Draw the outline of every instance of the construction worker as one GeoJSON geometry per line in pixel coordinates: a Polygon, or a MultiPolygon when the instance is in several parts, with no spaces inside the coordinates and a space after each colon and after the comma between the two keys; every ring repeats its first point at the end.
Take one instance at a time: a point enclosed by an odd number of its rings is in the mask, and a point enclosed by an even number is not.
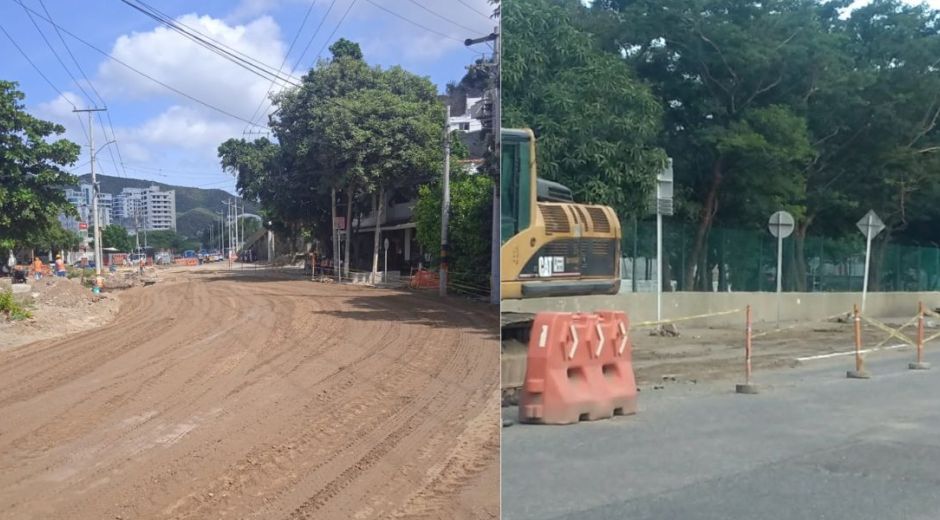
{"type": "Polygon", "coordinates": [[[56,255],[55,266],[56,276],[61,277],[66,277],[66,270],[64,261],[62,259],[61,255],[56,255]]]}
{"type": "Polygon", "coordinates": [[[43,264],[42,260],[38,256],[34,258],[32,266],[33,271],[34,275],[34,279],[37,281],[42,278],[43,264]]]}

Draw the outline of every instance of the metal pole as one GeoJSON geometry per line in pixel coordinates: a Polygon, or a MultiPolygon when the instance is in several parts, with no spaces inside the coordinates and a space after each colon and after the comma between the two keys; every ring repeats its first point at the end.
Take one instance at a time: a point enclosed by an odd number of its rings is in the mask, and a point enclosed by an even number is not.
{"type": "Polygon", "coordinates": [[[924,307],[923,302],[919,302],[918,319],[917,344],[916,361],[918,365],[922,364],[922,358],[924,339],[924,307]]]}
{"type": "Polygon", "coordinates": [[[747,304],[746,311],[746,341],[745,345],[746,349],[746,379],[745,381],[747,385],[751,385],[752,363],[752,319],[751,306],[747,304]]]}
{"type": "Polygon", "coordinates": [[[633,222],[634,226],[633,243],[632,269],[632,292],[637,293],[637,268],[638,246],[638,217],[634,214],[633,222]]]}
{"type": "Polygon", "coordinates": [[[864,269],[862,304],[861,309],[864,314],[867,295],[870,261],[870,257],[872,237],[872,218],[870,215],[868,221],[868,226],[866,229],[866,251],[864,269]]]}
{"type": "Polygon", "coordinates": [[[448,104],[447,108],[444,129],[444,162],[443,183],[441,213],[441,250],[440,271],[439,275],[440,281],[439,292],[440,296],[446,296],[447,292],[448,256],[448,236],[450,193],[449,175],[450,171],[450,132],[449,128],[450,108],[448,104]]]}
{"type": "Polygon", "coordinates": [[[780,308],[781,306],[780,301],[782,289],[782,250],[783,238],[782,233],[778,231],[776,280],[776,310],[777,316],[776,318],[777,326],[779,329],[780,323],[780,308]]]}
{"type": "Polygon", "coordinates": [[[856,361],[856,373],[860,375],[863,371],[863,361],[861,355],[861,346],[862,342],[861,335],[861,319],[858,304],[853,305],[854,325],[855,355],[856,361]]]}
{"type": "Polygon", "coordinates": [[[386,246],[384,253],[384,261],[383,278],[383,282],[387,283],[388,282],[387,273],[387,255],[388,249],[386,246]]]}
{"type": "Polygon", "coordinates": [[[92,203],[94,227],[94,234],[93,238],[94,242],[95,266],[96,274],[96,284],[98,284],[101,272],[101,262],[102,264],[98,207],[98,198],[97,194],[98,190],[95,171],[95,158],[94,139],[93,141],[94,131],[92,121],[92,112],[99,112],[107,109],[101,108],[93,108],[91,109],[73,109],[73,112],[87,112],[89,123],[89,147],[91,163],[92,191],[92,203]]]}
{"type": "Polygon", "coordinates": [[[656,198],[656,231],[657,235],[656,242],[656,258],[657,263],[656,267],[657,287],[657,321],[662,321],[661,307],[662,301],[662,215],[659,207],[660,193],[660,184],[657,179],[656,198]]]}
{"type": "MultiPolygon", "coordinates": [[[[340,281],[341,271],[339,268],[339,251],[338,230],[336,224],[337,207],[336,206],[336,191],[334,187],[331,191],[331,198],[332,238],[331,236],[333,253],[333,269],[338,281],[340,281]]],[[[375,225],[378,226],[378,215],[376,214],[376,220],[375,225]]]]}

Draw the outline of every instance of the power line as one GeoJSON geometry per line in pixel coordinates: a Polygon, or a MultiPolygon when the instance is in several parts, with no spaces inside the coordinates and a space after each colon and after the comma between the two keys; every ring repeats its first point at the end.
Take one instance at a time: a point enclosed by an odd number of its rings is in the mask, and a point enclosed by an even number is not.
{"type": "Polygon", "coordinates": [[[333,30],[327,38],[317,55],[316,61],[318,61],[332,38],[340,27],[347,16],[357,2],[357,0],[353,0],[336,25],[333,30]]]}
{"type": "Polygon", "coordinates": [[[26,9],[25,5],[20,4],[24,9],[28,18],[39,34],[58,62],[66,72],[79,89],[91,103],[94,107],[96,105],[95,101],[81,85],[63,61],[51,43],[46,37],[44,33],[36,22],[31,13],[26,9]]]}
{"type": "Polygon", "coordinates": [[[467,3],[463,0],[457,0],[457,2],[458,2],[466,7],[471,10],[479,14],[485,18],[489,20],[491,19],[491,16],[479,11],[475,8],[467,3]]]}
{"type": "MultiPolygon", "coordinates": [[[[322,27],[328,18],[332,10],[336,3],[336,0],[332,0],[326,12],[322,18],[299,56],[291,69],[290,74],[292,76],[300,65],[309,48],[319,33],[322,27]]],[[[268,106],[272,106],[269,99],[262,99],[262,106],[267,102],[268,106]]],[[[243,132],[243,136],[252,134],[247,129],[243,132]]],[[[319,59],[319,53],[316,59],[319,59]]],[[[254,120],[254,115],[251,119],[254,120]]]]}
{"type": "Polygon", "coordinates": [[[279,73],[271,72],[275,70],[266,65],[260,66],[240,56],[236,53],[195,31],[191,32],[186,31],[173,19],[154,11],[150,11],[146,8],[132,3],[128,0],[120,0],[125,4],[168,27],[223,58],[256,75],[266,80],[279,81],[289,85],[300,86],[292,80],[281,77],[279,73]]]}
{"type": "Polygon", "coordinates": [[[308,49],[315,39],[323,25],[328,18],[337,0],[332,0],[330,5],[327,10],[327,11],[315,30],[313,34],[308,41],[305,47],[295,63],[291,71],[292,76],[300,64],[308,49]]]}
{"type": "Polygon", "coordinates": [[[410,19],[387,8],[381,5],[376,3],[372,0],[365,0],[370,4],[400,19],[425,30],[426,31],[437,35],[463,44],[464,41],[447,34],[438,31],[430,28],[420,23],[410,19]]]}
{"type": "MultiPolygon", "coordinates": [[[[140,4],[145,7],[152,13],[154,13],[167,20],[171,21],[174,25],[183,27],[202,38],[211,42],[217,47],[238,55],[248,61],[252,62],[267,72],[273,73],[275,69],[269,65],[249,55],[231,47],[205,34],[182,22],[176,20],[172,17],[141,0],[135,0],[140,4]]],[[[291,75],[287,78],[294,81],[299,81],[299,79],[291,75]]]]}
{"type": "MultiPolygon", "coordinates": [[[[41,19],[52,25],[56,26],[63,32],[86,46],[123,66],[159,85],[199,104],[235,119],[248,123],[253,126],[265,127],[256,124],[240,116],[234,114],[197,98],[159,80],[145,73],[104,51],[78,36],[28,8],[27,9],[41,19]]],[[[21,0],[13,0],[22,5],[21,0]]]]}
{"type": "MultiPolygon", "coordinates": [[[[293,49],[302,31],[317,0],[312,0],[310,3],[302,21],[294,36],[278,70],[279,74],[287,62],[289,56],[293,49]]],[[[276,81],[272,80],[267,90],[250,118],[253,122],[255,119],[259,111],[261,111],[274,86],[275,82],[276,81]]],[[[243,132],[248,131],[247,125],[243,132]]],[[[294,74],[292,70],[290,75],[294,74]]]]}
{"type": "MultiPolygon", "coordinates": [[[[91,81],[72,51],[59,30],[57,26],[53,25],[54,29],[60,41],[70,57],[72,61],[87,84],[99,99],[104,107],[107,108],[107,103],[91,81]]],[[[120,173],[126,178],[126,171],[123,167],[123,160],[111,117],[110,112],[106,112],[109,126],[111,130],[111,140],[115,141],[115,147],[117,150],[120,161],[121,169],[120,173]]],[[[39,0],[41,6],[49,20],[55,21],[50,12],[45,5],[44,0],[39,0]]],[[[100,125],[104,134],[107,138],[107,131],[100,113],[96,113],[100,125]]],[[[115,162],[114,153],[109,146],[109,154],[117,171],[117,165],[115,162]]],[[[35,21],[27,10],[27,14],[35,25],[35,21]]],[[[80,86],[79,82],[73,77],[73,80],[80,86]]]]}
{"type": "MultiPolygon", "coordinates": [[[[64,62],[54,47],[36,22],[32,15],[29,11],[24,11],[37,31],[58,62],[79,89],[91,103],[92,106],[97,106],[96,100],[83,88],[81,84],[64,62]]],[[[106,138],[107,138],[107,132],[104,126],[100,113],[96,113],[99,123],[106,138]]],[[[109,146],[108,151],[116,171],[118,167],[114,157],[114,153],[109,146]]],[[[73,61],[78,65],[67,45],[66,49],[72,57],[73,61]]],[[[79,65],[78,67],[84,77],[84,73],[79,65]]],[[[81,127],[84,134],[84,124],[81,127]]],[[[95,131],[92,127],[89,131],[95,131]]],[[[47,15],[51,16],[46,9],[47,15]]],[[[25,10],[25,6],[21,5],[25,10]]],[[[85,78],[87,82],[87,76],[85,78]]]]}
{"type": "Polygon", "coordinates": [[[407,0],[410,2],[425,11],[440,19],[448,22],[456,26],[468,31],[472,32],[480,32],[476,29],[470,28],[462,24],[440,14],[434,11],[418,2],[414,0],[407,0]]]}
{"type": "Polygon", "coordinates": [[[28,56],[1,24],[0,23],[0,28],[14,46],[36,71],[47,83],[50,87],[58,93],[62,99],[69,103],[73,108],[77,108],[64,94],[61,90],[59,90],[28,56]]]}

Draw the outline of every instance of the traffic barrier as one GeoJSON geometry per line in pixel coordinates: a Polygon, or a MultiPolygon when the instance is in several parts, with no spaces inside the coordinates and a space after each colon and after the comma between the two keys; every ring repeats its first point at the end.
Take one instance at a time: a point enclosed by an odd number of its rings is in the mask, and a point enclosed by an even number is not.
{"type": "Polygon", "coordinates": [[[440,282],[437,274],[428,270],[420,269],[414,273],[408,286],[416,289],[421,288],[437,288],[440,282]]]}
{"type": "Polygon", "coordinates": [[[864,369],[864,360],[861,351],[862,344],[861,329],[861,316],[857,303],[853,308],[854,337],[855,351],[855,370],[846,371],[846,377],[853,379],[868,379],[872,376],[864,369]]]}
{"type": "Polygon", "coordinates": [[[619,312],[606,312],[599,314],[544,312],[536,314],[528,347],[526,371],[519,404],[519,421],[547,424],[569,424],[584,420],[594,420],[608,418],[616,414],[636,413],[636,389],[631,360],[632,352],[625,313],[619,312]]]}
{"type": "Polygon", "coordinates": [[[745,383],[736,385],[736,393],[753,395],[759,392],[758,387],[751,382],[752,372],[752,317],[751,306],[747,304],[745,312],[745,319],[746,323],[745,332],[745,383]]]}
{"type": "Polygon", "coordinates": [[[630,326],[629,319],[624,311],[598,311],[598,333],[602,337],[596,350],[601,360],[602,372],[613,411],[613,415],[631,415],[637,413],[637,387],[632,362],[632,342],[629,334],[630,326]]]}

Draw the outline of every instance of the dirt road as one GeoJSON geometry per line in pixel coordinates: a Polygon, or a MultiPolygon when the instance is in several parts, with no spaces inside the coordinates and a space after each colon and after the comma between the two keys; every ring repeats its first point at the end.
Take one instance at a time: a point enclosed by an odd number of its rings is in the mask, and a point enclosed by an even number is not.
{"type": "Polygon", "coordinates": [[[0,353],[0,518],[134,519],[139,518],[498,518],[498,340],[496,311],[457,300],[441,300],[391,291],[196,270],[155,286],[128,290],[121,297],[121,312],[113,322],[101,328],[0,353]]]}

